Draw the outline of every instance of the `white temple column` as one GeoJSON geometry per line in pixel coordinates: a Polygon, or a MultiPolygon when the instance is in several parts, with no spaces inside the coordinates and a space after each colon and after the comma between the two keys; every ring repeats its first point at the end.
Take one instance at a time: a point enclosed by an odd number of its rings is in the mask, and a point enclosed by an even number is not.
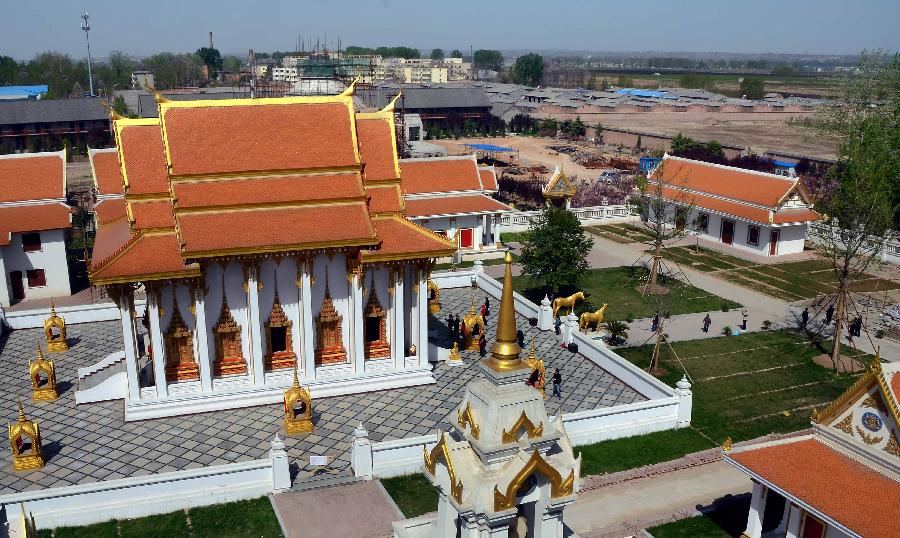
{"type": "Polygon", "coordinates": [[[409,292],[409,302],[410,336],[409,340],[410,344],[404,351],[407,352],[411,346],[416,346],[416,352],[415,356],[418,357],[419,335],[418,297],[414,291],[416,288],[417,270],[414,265],[410,264],[404,268],[404,279],[408,279],[410,285],[409,292]]]}
{"type": "MultiPolygon", "coordinates": [[[[203,289],[199,287],[195,293],[195,330],[197,341],[197,360],[200,374],[201,388],[203,392],[212,392],[212,367],[209,349],[209,344],[205,306],[205,294],[203,289]]],[[[177,294],[172,308],[178,308],[177,299],[177,294]]]]}
{"type": "Polygon", "coordinates": [[[153,356],[152,358],[157,397],[167,397],[167,383],[165,375],[165,349],[164,342],[161,331],[159,308],[159,296],[157,291],[148,291],[147,296],[147,305],[149,321],[150,336],[153,356]]]}
{"type": "Polygon", "coordinates": [[[401,369],[405,367],[405,358],[406,354],[405,343],[404,300],[404,270],[402,267],[395,271],[390,269],[389,273],[391,281],[389,285],[393,287],[393,291],[391,294],[391,315],[392,337],[391,341],[392,353],[396,369],[401,369]]]}
{"type": "Polygon", "coordinates": [[[313,260],[307,262],[297,261],[298,267],[300,290],[300,316],[302,327],[302,355],[304,375],[307,380],[315,379],[315,375],[314,322],[312,312],[312,294],[311,277],[313,260]]]}
{"type": "Polygon", "coordinates": [[[350,340],[352,347],[354,370],[357,375],[362,375],[365,371],[364,342],[363,331],[363,306],[361,273],[353,270],[348,276],[350,292],[350,313],[351,317],[349,325],[351,329],[350,340]]]}
{"type": "Polygon", "coordinates": [[[490,218],[492,219],[491,226],[491,230],[493,238],[493,244],[495,245],[500,242],[500,237],[498,229],[499,219],[497,215],[494,215],[490,218]]]}
{"type": "Polygon", "coordinates": [[[760,538],[762,533],[762,524],[765,507],[767,487],[760,483],[754,482],[753,487],[747,525],[744,535],[748,538],[760,538]]]}
{"type": "Polygon", "coordinates": [[[265,381],[265,375],[263,355],[263,343],[262,330],[260,318],[259,295],[260,280],[259,267],[257,266],[250,269],[247,286],[248,296],[248,317],[250,329],[250,349],[251,355],[248,367],[252,371],[254,385],[259,386],[264,385],[265,381]]]}
{"type": "Polygon", "coordinates": [[[129,399],[135,401],[140,399],[140,390],[136,335],[134,321],[132,317],[133,291],[130,287],[123,287],[118,301],[125,351],[126,367],[129,399]]]}
{"type": "Polygon", "coordinates": [[[799,538],[802,518],[802,509],[786,500],[786,503],[790,505],[790,507],[786,531],[786,538],[799,538]]]}
{"type": "Polygon", "coordinates": [[[427,273],[425,269],[420,269],[414,272],[417,279],[417,309],[419,329],[418,334],[417,350],[419,359],[419,366],[422,367],[428,366],[429,361],[428,346],[428,318],[427,295],[427,273]]]}
{"type": "Polygon", "coordinates": [[[473,250],[481,250],[483,245],[483,238],[484,230],[483,219],[477,216],[475,221],[476,225],[473,235],[473,250]]]}
{"type": "Polygon", "coordinates": [[[458,513],[449,500],[445,492],[438,488],[438,494],[439,498],[437,514],[432,534],[432,536],[439,537],[456,537],[456,521],[458,513]]]}

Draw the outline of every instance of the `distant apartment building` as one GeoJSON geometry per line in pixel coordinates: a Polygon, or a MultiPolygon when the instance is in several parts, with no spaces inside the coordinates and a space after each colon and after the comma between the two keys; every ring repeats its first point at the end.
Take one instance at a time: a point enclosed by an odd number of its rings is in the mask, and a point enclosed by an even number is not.
{"type": "Polygon", "coordinates": [[[271,71],[272,75],[272,81],[279,82],[296,83],[299,79],[299,73],[295,64],[293,67],[273,67],[271,71]]]}
{"type": "Polygon", "coordinates": [[[155,88],[155,81],[154,74],[149,71],[134,71],[131,75],[131,85],[133,89],[142,89],[147,90],[155,88]]]}
{"type": "Polygon", "coordinates": [[[72,147],[104,147],[110,143],[109,113],[100,98],[82,98],[78,99],[35,99],[8,101],[0,100],[0,153],[10,153],[24,151],[40,151],[48,149],[61,149],[66,142],[72,147]]]}

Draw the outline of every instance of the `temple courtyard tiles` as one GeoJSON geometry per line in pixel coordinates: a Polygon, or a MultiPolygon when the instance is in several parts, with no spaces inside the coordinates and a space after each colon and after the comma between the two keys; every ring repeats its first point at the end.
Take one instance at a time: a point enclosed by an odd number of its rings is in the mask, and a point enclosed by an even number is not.
{"type": "MultiPolygon", "coordinates": [[[[35,356],[37,343],[43,340],[40,329],[17,330],[0,336],[0,407],[7,422],[16,422],[18,398],[22,400],[28,417],[38,420],[47,464],[42,470],[20,473],[12,471],[8,447],[0,471],[0,494],[147,475],[265,458],[276,433],[283,438],[293,464],[299,467],[299,480],[308,475],[309,455],[326,455],[333,459],[333,468],[344,474],[351,474],[349,452],[354,428],[362,421],[374,442],[428,434],[447,425],[464,394],[467,384],[479,374],[477,352],[462,352],[466,367],[438,364],[435,370],[436,384],[337,397],[313,399],[314,432],[293,437],[283,434],[283,407],[279,404],[126,423],[122,401],[74,405],[78,368],[87,366],[122,348],[121,326],[118,321],[72,325],[67,328],[71,348],[68,352],[48,354],[56,366],[60,398],[52,402],[32,402],[27,370],[28,359],[35,356]]],[[[570,412],[631,403],[646,399],[629,386],[578,354],[562,349],[554,332],[542,332],[528,325],[527,319],[517,314],[517,326],[526,334],[526,345],[534,335],[537,354],[545,361],[548,379],[558,367],[563,377],[563,398],[550,398],[547,402],[548,413],[570,412]]],[[[431,329],[439,336],[447,334],[444,318],[452,312],[462,317],[468,310],[472,295],[471,289],[441,290],[442,311],[430,320],[431,329]]],[[[494,324],[499,301],[493,301],[487,321],[488,343],[494,342],[494,324]]],[[[485,299],[482,291],[475,289],[477,305],[485,299]]]]}

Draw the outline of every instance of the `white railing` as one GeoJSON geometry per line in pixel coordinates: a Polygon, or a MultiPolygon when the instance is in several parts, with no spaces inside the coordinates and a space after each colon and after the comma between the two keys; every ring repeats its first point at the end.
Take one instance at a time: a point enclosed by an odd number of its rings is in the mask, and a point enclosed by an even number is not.
{"type": "MultiPolygon", "coordinates": [[[[569,210],[577,216],[583,225],[594,225],[614,219],[624,219],[630,217],[631,213],[627,205],[607,205],[603,206],[573,208],[569,210]]],[[[523,231],[527,229],[533,219],[540,215],[541,211],[516,211],[503,214],[497,219],[498,229],[502,232],[508,232],[523,231]]]]}
{"type": "MultiPolygon", "coordinates": [[[[864,240],[863,247],[868,250],[878,252],[882,262],[900,263],[900,237],[895,236],[883,241],[871,238],[864,240]]],[[[835,229],[823,223],[817,222],[813,222],[808,225],[809,238],[814,242],[825,245],[835,243],[841,245],[841,240],[836,236],[835,229]]]]}

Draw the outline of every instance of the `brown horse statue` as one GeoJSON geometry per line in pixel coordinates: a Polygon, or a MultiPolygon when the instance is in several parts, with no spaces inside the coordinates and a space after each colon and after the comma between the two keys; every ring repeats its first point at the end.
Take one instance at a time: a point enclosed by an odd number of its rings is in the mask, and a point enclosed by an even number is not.
{"type": "Polygon", "coordinates": [[[560,308],[564,307],[568,308],[570,313],[574,311],[575,304],[578,300],[585,301],[584,292],[580,291],[565,298],[561,297],[555,298],[552,304],[554,318],[558,317],[558,312],[560,308]]]}
{"type": "Polygon", "coordinates": [[[607,307],[607,303],[604,303],[601,308],[592,313],[588,312],[582,313],[579,319],[579,328],[587,334],[590,323],[595,323],[595,332],[599,329],[604,319],[605,311],[607,307]]]}

